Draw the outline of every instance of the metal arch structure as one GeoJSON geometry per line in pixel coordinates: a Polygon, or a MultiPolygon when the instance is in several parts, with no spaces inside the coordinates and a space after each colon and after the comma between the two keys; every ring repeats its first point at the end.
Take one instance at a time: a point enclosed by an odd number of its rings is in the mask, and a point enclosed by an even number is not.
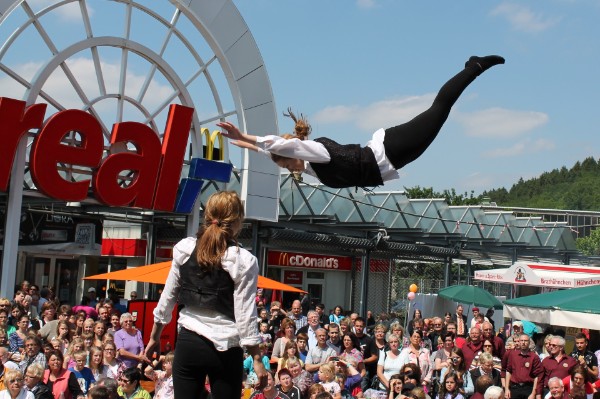
{"type": "MultiPolygon", "coordinates": [[[[275,107],[271,87],[262,57],[249,29],[232,0],[109,0],[92,3],[103,7],[94,11],[88,0],[61,0],[46,6],[28,0],[0,1],[0,28],[8,26],[12,33],[0,38],[0,74],[22,89],[21,95],[0,92],[0,96],[18,98],[30,104],[44,102],[57,111],[67,108],[63,93],[52,92],[47,82],[60,73],[74,93],[69,100],[97,118],[103,127],[105,138],[105,151],[110,151],[108,140],[112,123],[128,120],[128,103],[156,133],[170,103],[177,103],[195,108],[189,143],[191,157],[202,157],[203,147],[201,129],[209,124],[235,116],[241,128],[250,131],[278,131],[275,107]],[[46,60],[36,58],[33,49],[29,55],[39,64],[32,78],[23,75],[14,55],[19,41],[35,40],[41,53],[48,53],[46,60]],[[58,18],[67,8],[77,10],[78,35],[58,39],[55,25],[58,18]],[[74,57],[83,57],[90,61],[95,88],[88,93],[89,84],[78,76],[71,63],[74,57]],[[118,81],[112,88],[108,82],[114,78],[106,68],[114,59],[105,59],[109,47],[120,54],[116,65],[118,81]],[[96,23],[96,16],[109,8],[115,10],[109,34],[96,32],[108,29],[96,23]],[[167,59],[175,48],[193,61],[185,68],[167,59]],[[152,84],[167,86],[168,94],[157,100],[150,91],[152,84]],[[131,74],[143,70],[143,83],[132,93],[131,74]],[[107,119],[102,103],[110,100],[117,103],[107,119]],[[147,20],[154,24],[156,32],[138,22],[147,20]],[[153,35],[154,42],[144,43],[144,37],[153,35]],[[188,37],[201,37],[201,43],[188,37]],[[199,87],[208,87],[201,93],[197,93],[199,87]]],[[[232,187],[238,189],[245,203],[247,218],[273,221],[278,219],[279,171],[268,159],[245,150],[240,164],[241,180],[233,180],[232,187]]],[[[12,293],[14,288],[20,219],[23,195],[39,196],[27,174],[28,151],[36,132],[29,132],[29,136],[22,140],[15,156],[7,202],[1,290],[7,295],[12,293]]],[[[64,178],[76,180],[82,172],[69,165],[62,165],[64,178]]],[[[187,231],[192,232],[198,224],[199,214],[195,212],[188,216],[187,231]]],[[[71,145],[76,145],[77,135],[75,131],[70,135],[71,145]]],[[[225,161],[229,161],[227,148],[223,148],[225,161]]]]}

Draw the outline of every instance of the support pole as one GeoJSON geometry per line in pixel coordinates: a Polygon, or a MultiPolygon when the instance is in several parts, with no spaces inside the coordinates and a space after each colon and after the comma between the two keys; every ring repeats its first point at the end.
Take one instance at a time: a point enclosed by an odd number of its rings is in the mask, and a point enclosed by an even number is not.
{"type": "Polygon", "coordinates": [[[362,264],[361,275],[361,288],[360,292],[361,296],[359,306],[359,315],[362,317],[366,317],[368,297],[368,280],[370,265],[370,251],[367,251],[365,255],[361,257],[362,264]]]}

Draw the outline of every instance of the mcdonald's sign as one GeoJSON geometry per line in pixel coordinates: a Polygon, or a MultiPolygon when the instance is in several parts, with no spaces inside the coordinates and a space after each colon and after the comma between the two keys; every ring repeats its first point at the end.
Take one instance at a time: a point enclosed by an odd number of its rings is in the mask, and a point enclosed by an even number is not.
{"type": "Polygon", "coordinates": [[[337,270],[343,270],[347,271],[351,270],[352,261],[350,257],[345,257],[326,255],[309,254],[288,252],[274,251],[269,251],[267,256],[268,264],[271,266],[278,266],[295,267],[316,269],[337,270]]]}
{"type": "Polygon", "coordinates": [[[175,212],[182,213],[190,213],[195,202],[199,194],[205,180],[210,180],[222,182],[229,182],[233,166],[232,164],[223,162],[224,158],[224,141],[220,131],[216,130],[211,133],[208,128],[203,128],[200,135],[204,137],[203,154],[205,158],[193,158],[191,161],[188,176],[182,180],[178,190],[175,208],[175,212]],[[215,142],[219,144],[215,148],[215,142]]]}
{"type": "Polygon", "coordinates": [[[201,136],[203,136],[205,140],[205,144],[203,146],[203,155],[204,159],[209,160],[224,161],[224,141],[220,131],[216,130],[211,133],[208,128],[201,128],[201,136]],[[215,151],[215,140],[219,144],[215,151]]]}

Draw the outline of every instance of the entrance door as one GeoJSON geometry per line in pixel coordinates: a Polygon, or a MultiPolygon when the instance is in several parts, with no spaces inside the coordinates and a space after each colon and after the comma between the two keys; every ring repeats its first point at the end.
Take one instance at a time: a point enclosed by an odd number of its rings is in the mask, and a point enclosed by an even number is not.
{"type": "Polygon", "coordinates": [[[311,303],[310,308],[314,309],[316,304],[323,303],[325,302],[325,273],[316,271],[307,271],[306,276],[305,284],[306,288],[305,290],[309,293],[310,303],[311,303]]]}
{"type": "Polygon", "coordinates": [[[78,303],[76,300],[76,290],[78,281],[79,259],[51,257],[37,256],[31,255],[26,258],[24,274],[23,279],[43,287],[53,288],[56,295],[61,302],[73,304],[78,303]]]}

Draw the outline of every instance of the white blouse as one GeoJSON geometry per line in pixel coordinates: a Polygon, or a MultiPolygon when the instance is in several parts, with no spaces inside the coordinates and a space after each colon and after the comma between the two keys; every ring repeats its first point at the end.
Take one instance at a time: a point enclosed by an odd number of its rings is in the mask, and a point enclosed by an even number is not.
{"type": "MultiPolygon", "coordinates": [[[[179,315],[178,326],[185,328],[209,339],[213,342],[217,350],[224,351],[232,347],[259,345],[261,341],[256,320],[257,315],[255,301],[257,287],[258,265],[257,258],[245,249],[231,246],[227,249],[222,259],[222,268],[229,273],[234,283],[234,309],[235,321],[230,320],[220,313],[213,310],[187,306],[182,309],[179,315]]],[[[180,285],[180,266],[187,261],[196,248],[196,237],[188,237],[176,244],[173,250],[173,260],[163,292],[154,311],[154,321],[163,324],[168,324],[171,320],[174,307],[177,301],[180,285]]]]}

